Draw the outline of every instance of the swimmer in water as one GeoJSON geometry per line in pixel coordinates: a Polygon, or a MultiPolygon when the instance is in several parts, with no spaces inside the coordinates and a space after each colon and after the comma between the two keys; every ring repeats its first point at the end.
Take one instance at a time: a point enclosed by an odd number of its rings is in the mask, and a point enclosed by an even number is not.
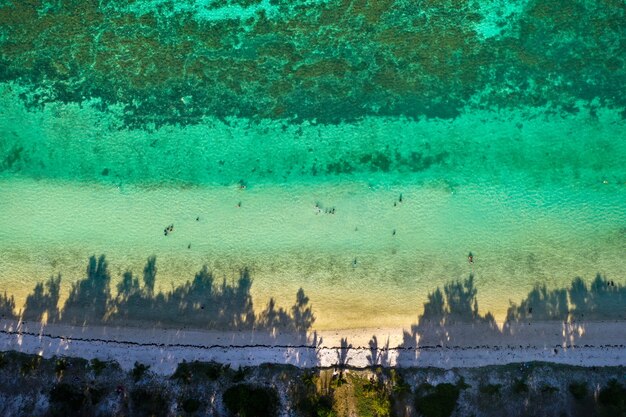
{"type": "Polygon", "coordinates": [[[473,264],[473,254],[470,252],[468,256],[468,262],[471,264],[473,264]]]}
{"type": "Polygon", "coordinates": [[[352,264],[353,267],[356,267],[357,265],[357,260],[355,257],[352,264]]]}

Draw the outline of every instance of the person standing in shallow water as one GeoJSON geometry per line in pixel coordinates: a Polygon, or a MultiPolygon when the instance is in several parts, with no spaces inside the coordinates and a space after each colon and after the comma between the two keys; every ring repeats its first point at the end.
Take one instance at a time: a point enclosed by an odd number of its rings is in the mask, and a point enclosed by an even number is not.
{"type": "Polygon", "coordinates": [[[468,260],[469,264],[473,264],[474,263],[473,256],[472,252],[469,252],[468,256],[468,260]]]}

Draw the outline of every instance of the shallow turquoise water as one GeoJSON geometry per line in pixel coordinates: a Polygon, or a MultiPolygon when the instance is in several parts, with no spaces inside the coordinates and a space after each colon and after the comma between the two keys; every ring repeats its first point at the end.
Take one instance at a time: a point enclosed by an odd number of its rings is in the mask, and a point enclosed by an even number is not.
{"type": "MultiPolygon", "coordinates": [[[[545,1],[480,4],[481,22],[463,19],[463,32],[454,32],[455,12],[428,24],[447,29],[437,38],[426,37],[428,30],[415,32],[434,48],[426,55],[398,42],[413,35],[393,27],[392,13],[368,9],[356,20],[378,35],[368,48],[357,41],[351,53],[343,49],[346,34],[335,33],[339,55],[351,65],[346,76],[336,56],[316,68],[310,57],[294,56],[281,40],[285,29],[276,22],[300,21],[302,10],[260,3],[244,12],[240,26],[214,29],[219,42],[189,22],[232,22],[243,9],[238,5],[212,9],[204,3],[184,2],[163,17],[153,3],[138,3],[128,9],[111,2],[109,13],[132,21],[108,21],[108,25],[127,29],[128,49],[111,51],[105,47],[109,26],[93,26],[103,33],[96,39],[73,38],[72,51],[86,42],[94,56],[84,66],[76,50],[68,61],[35,64],[8,44],[28,22],[29,10],[0,11],[7,28],[2,44],[4,57],[23,60],[23,66],[2,72],[0,95],[0,290],[15,295],[18,309],[36,283],[58,273],[63,274],[61,299],[67,296],[71,284],[82,277],[89,255],[107,254],[115,285],[125,270],[141,271],[148,255],[157,255],[159,288],[166,290],[187,280],[206,263],[218,277],[232,280],[243,266],[251,268],[255,306],[260,309],[271,296],[287,306],[301,286],[311,298],[319,328],[404,326],[414,320],[428,293],[449,280],[475,275],[480,309],[503,319],[510,300],[519,301],[538,283],[554,288],[567,286],[576,275],[590,281],[598,273],[623,283],[626,264],[626,121],[621,99],[623,64],[603,42],[624,37],[623,32],[607,23],[605,36],[590,35],[572,50],[588,71],[585,81],[577,78],[580,71],[554,67],[575,58],[557,59],[569,37],[554,38],[551,49],[537,51],[535,36],[524,31],[550,17],[563,34],[577,33],[593,23],[591,8],[555,13],[545,1]],[[152,61],[129,42],[155,35],[152,52],[190,41],[205,84],[176,87],[179,52],[167,50],[162,67],[148,63],[132,77],[132,62],[152,61]],[[266,79],[257,65],[287,65],[260,55],[264,43],[297,63],[266,79]],[[264,31],[262,7],[274,21],[274,39],[264,31]],[[282,77],[299,86],[288,93],[277,88],[282,77]],[[236,95],[211,96],[215,84],[236,95]],[[505,78],[509,53],[519,59],[505,78]],[[177,230],[165,237],[162,229],[173,222],[177,230]],[[397,58],[374,54],[379,47],[397,58]],[[119,67],[98,68],[107,59],[119,67]],[[133,38],[131,28],[141,31],[156,28],[133,38]],[[474,253],[475,264],[467,263],[468,252],[474,253]],[[420,71],[409,61],[420,58],[420,71]],[[134,21],[155,14],[157,20],[134,21]],[[429,69],[425,78],[410,78],[429,69]],[[84,76],[73,76],[75,64],[84,76]],[[163,28],[180,22],[182,29],[163,28]],[[202,59],[223,59],[220,65],[202,59]],[[344,82],[359,90],[347,92],[344,82]],[[232,73],[238,66],[250,72],[232,73]],[[360,70],[359,58],[369,63],[360,70]],[[456,63],[459,54],[470,57],[456,63]],[[451,54],[435,56],[440,49],[451,54]]],[[[301,54],[310,46],[327,59],[326,42],[305,24],[299,31],[301,54]]],[[[61,30],[75,24],[52,11],[36,18],[61,30]]],[[[42,53],[47,47],[41,40],[18,44],[42,53]]],[[[606,10],[607,18],[622,13],[617,6],[606,10]]],[[[84,19],[102,19],[85,11],[84,19]]],[[[344,14],[359,9],[356,2],[344,14]]]]}
{"type": "Polygon", "coordinates": [[[599,273],[620,280],[626,267],[624,226],[626,222],[623,141],[607,140],[619,137],[625,124],[609,112],[596,121],[587,116],[528,119],[520,130],[500,114],[479,113],[451,121],[366,120],[354,126],[303,126],[301,135],[274,127],[248,126],[242,122],[233,127],[210,123],[189,128],[167,128],[154,133],[108,130],[93,122],[98,112],[66,105],[64,117],[53,111],[28,113],[5,101],[13,112],[2,129],[14,131],[12,142],[26,149],[19,170],[3,175],[0,207],[1,289],[17,295],[19,303],[36,282],[60,271],[66,293],[70,282],[82,277],[88,255],[106,253],[116,281],[127,268],[140,272],[148,255],[156,255],[159,269],[157,286],[165,290],[188,279],[206,262],[217,275],[232,279],[243,266],[252,268],[253,294],[259,308],[272,296],[285,306],[302,286],[314,305],[320,328],[404,325],[414,318],[428,292],[450,280],[475,274],[481,310],[490,310],[501,320],[510,300],[521,300],[536,282],[553,288],[565,286],[577,275],[589,280],[599,273]],[[366,164],[349,174],[295,172],[293,166],[328,162],[385,149],[385,141],[400,149],[416,149],[428,142],[427,153],[447,153],[446,161],[422,172],[406,172],[402,166],[383,172],[370,172],[366,164]],[[169,236],[163,236],[162,228],[173,222],[177,229],[169,236]],[[469,266],[466,257],[471,250],[476,262],[469,266]],[[157,146],[129,146],[157,140],[157,146]],[[239,178],[248,182],[245,189],[239,188],[239,178]],[[111,170],[108,176],[100,175],[104,168],[111,170]],[[322,212],[335,207],[335,215],[322,212]],[[322,151],[308,152],[311,145],[322,151]]]}

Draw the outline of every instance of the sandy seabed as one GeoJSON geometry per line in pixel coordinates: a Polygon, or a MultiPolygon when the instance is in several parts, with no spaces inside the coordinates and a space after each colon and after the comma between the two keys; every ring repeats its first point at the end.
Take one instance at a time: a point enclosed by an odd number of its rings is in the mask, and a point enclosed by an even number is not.
{"type": "Polygon", "coordinates": [[[47,325],[5,320],[0,322],[0,351],[14,350],[46,357],[67,356],[116,361],[125,369],[130,369],[137,362],[149,365],[153,371],[162,374],[171,374],[181,361],[214,361],[235,366],[253,366],[266,363],[289,364],[301,367],[330,367],[343,365],[355,367],[367,367],[374,363],[388,366],[456,368],[538,361],[584,366],[626,366],[626,323],[620,321],[567,323],[554,321],[548,322],[516,323],[505,336],[483,331],[475,325],[460,323],[446,326],[443,342],[436,344],[406,344],[406,334],[402,329],[373,328],[333,331],[328,330],[310,333],[306,336],[279,332],[272,334],[249,331],[200,331],[196,330],[92,326],[81,327],[58,324],[47,325]],[[454,338],[445,343],[446,334],[454,334],[454,338]],[[576,339],[583,334],[585,339],[576,339]]]}

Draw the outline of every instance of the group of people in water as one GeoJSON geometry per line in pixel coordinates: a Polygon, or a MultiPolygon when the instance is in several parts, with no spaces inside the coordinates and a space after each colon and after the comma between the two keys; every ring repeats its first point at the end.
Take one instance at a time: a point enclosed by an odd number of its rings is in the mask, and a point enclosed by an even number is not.
{"type": "Polygon", "coordinates": [[[394,207],[396,207],[398,203],[401,204],[402,204],[403,200],[403,196],[401,192],[397,201],[394,201],[394,207]]]}
{"type": "MultiPolygon", "coordinates": [[[[318,214],[322,213],[322,208],[320,204],[321,203],[316,203],[315,206],[315,214],[318,214]]],[[[325,214],[335,214],[335,207],[329,208],[331,209],[326,208],[323,210],[325,214]]]]}
{"type": "MultiPolygon", "coordinates": [[[[319,214],[323,212],[326,214],[335,214],[335,207],[322,209],[321,203],[317,202],[315,204],[315,214],[319,214]]],[[[174,231],[174,226],[175,225],[171,224],[164,229],[164,235],[167,236],[174,231]]],[[[404,194],[400,193],[398,199],[394,203],[394,207],[403,203],[403,195],[404,194]]],[[[474,255],[470,251],[467,258],[469,264],[474,264],[474,255]]],[[[240,188],[245,190],[246,184],[242,179],[239,183],[240,188]]],[[[352,263],[353,268],[357,266],[357,260],[355,257],[352,263]]],[[[396,236],[396,229],[392,229],[392,236],[396,236]]],[[[238,208],[242,206],[240,201],[237,205],[238,208]]],[[[614,285],[611,280],[607,285],[614,285]]],[[[199,222],[200,218],[199,216],[195,220],[199,222]]],[[[191,249],[191,244],[189,244],[187,249],[191,249]]],[[[355,231],[359,229],[356,227],[355,231]]]]}

